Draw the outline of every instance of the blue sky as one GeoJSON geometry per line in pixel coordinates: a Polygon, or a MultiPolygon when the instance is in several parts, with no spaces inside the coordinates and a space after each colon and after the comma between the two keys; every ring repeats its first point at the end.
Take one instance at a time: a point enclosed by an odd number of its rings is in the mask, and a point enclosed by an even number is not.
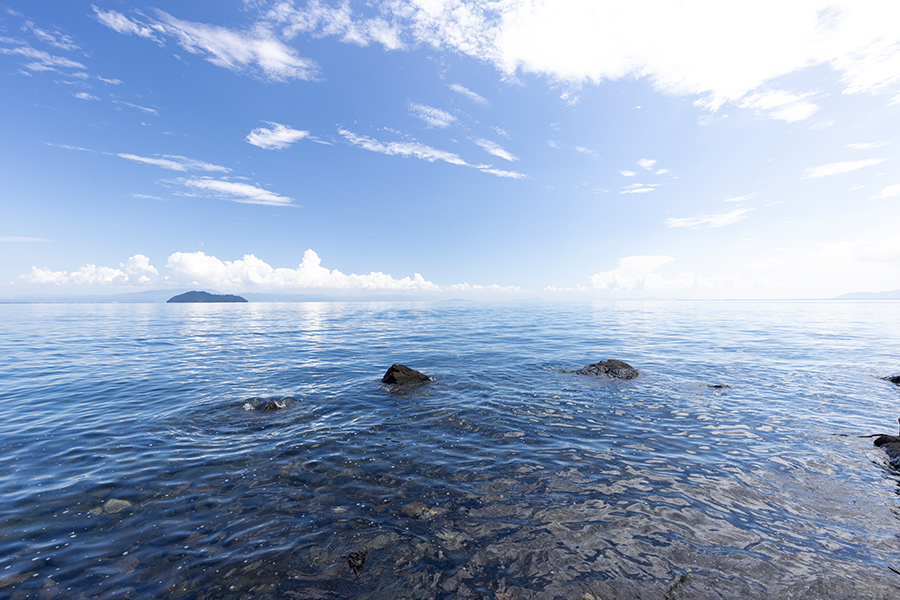
{"type": "Polygon", "coordinates": [[[900,289],[900,155],[900,2],[664,2],[400,0],[353,2],[282,0],[143,2],[71,1],[0,3],[0,175],[0,297],[196,288],[232,292],[375,294],[486,298],[828,298],[845,292],[900,289]]]}

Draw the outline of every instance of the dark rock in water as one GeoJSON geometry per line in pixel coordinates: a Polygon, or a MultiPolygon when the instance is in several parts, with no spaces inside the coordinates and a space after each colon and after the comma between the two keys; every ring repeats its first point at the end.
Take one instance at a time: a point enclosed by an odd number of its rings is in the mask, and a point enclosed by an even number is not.
{"type": "Polygon", "coordinates": [[[233,302],[241,302],[245,303],[249,301],[240,296],[225,294],[226,295],[213,294],[203,291],[190,291],[170,298],[166,303],[210,303],[233,302]]]}
{"type": "Polygon", "coordinates": [[[281,410],[288,407],[295,401],[294,397],[286,396],[288,397],[254,398],[248,399],[243,406],[244,411],[250,411],[255,410],[261,412],[271,412],[281,410]]]}
{"type": "Polygon", "coordinates": [[[638,377],[639,373],[637,370],[625,362],[617,360],[608,360],[588,365],[576,371],[577,374],[608,377],[608,378],[628,380],[638,377]]]}
{"type": "Polygon", "coordinates": [[[900,436],[895,436],[883,435],[875,438],[874,443],[875,446],[884,448],[892,463],[896,463],[900,462],[900,436]]]}
{"type": "Polygon", "coordinates": [[[731,389],[732,386],[725,384],[707,384],[707,387],[714,389],[731,389]]]}
{"type": "Polygon", "coordinates": [[[364,550],[360,551],[353,551],[348,554],[347,561],[349,566],[354,573],[358,574],[365,562],[368,554],[368,550],[364,550]]]}
{"type": "Polygon", "coordinates": [[[900,375],[892,375],[894,376],[889,376],[881,378],[884,380],[892,383],[896,385],[900,385],[900,375]]]}
{"type": "Polygon", "coordinates": [[[382,383],[402,386],[415,385],[427,382],[433,380],[429,376],[401,364],[393,364],[387,371],[382,379],[382,383]]]}

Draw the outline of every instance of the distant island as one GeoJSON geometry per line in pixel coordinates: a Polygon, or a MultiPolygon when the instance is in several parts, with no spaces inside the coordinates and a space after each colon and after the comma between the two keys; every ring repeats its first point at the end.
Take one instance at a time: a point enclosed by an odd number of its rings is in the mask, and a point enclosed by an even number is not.
{"type": "Polygon", "coordinates": [[[167,300],[167,303],[212,303],[235,302],[248,302],[245,298],[235,295],[224,294],[224,295],[210,293],[203,291],[192,291],[177,295],[167,300]]]}

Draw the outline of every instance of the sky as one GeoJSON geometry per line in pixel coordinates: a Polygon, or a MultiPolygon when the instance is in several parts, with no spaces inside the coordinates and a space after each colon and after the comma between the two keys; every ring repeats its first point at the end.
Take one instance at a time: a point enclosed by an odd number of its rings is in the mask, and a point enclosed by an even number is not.
{"type": "Polygon", "coordinates": [[[488,298],[606,299],[625,298],[830,298],[844,293],[900,290],[900,1],[817,1],[384,0],[46,1],[0,2],[0,298],[195,289],[221,292],[488,298]]]}

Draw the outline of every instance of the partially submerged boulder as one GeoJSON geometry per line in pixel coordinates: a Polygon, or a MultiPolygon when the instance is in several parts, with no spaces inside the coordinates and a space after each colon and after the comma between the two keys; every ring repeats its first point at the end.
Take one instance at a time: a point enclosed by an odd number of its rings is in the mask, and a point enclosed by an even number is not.
{"type": "Polygon", "coordinates": [[[608,360],[588,365],[576,371],[577,374],[606,377],[607,378],[629,380],[638,377],[639,373],[637,370],[625,362],[617,360],[608,360]]]}
{"type": "Polygon", "coordinates": [[[393,385],[401,386],[418,385],[432,380],[432,378],[425,374],[401,364],[394,363],[387,371],[382,379],[382,383],[393,385]]]}
{"type": "Polygon", "coordinates": [[[875,446],[883,448],[886,452],[889,458],[892,463],[900,463],[900,436],[880,435],[874,441],[875,446]]]}
{"type": "Polygon", "coordinates": [[[277,397],[261,398],[257,397],[248,399],[242,407],[246,411],[272,412],[284,409],[291,405],[295,401],[295,397],[288,396],[284,397],[277,397]]]}
{"type": "Polygon", "coordinates": [[[895,375],[891,376],[887,376],[882,378],[884,380],[892,383],[896,385],[900,385],[900,375],[895,375]]]}

